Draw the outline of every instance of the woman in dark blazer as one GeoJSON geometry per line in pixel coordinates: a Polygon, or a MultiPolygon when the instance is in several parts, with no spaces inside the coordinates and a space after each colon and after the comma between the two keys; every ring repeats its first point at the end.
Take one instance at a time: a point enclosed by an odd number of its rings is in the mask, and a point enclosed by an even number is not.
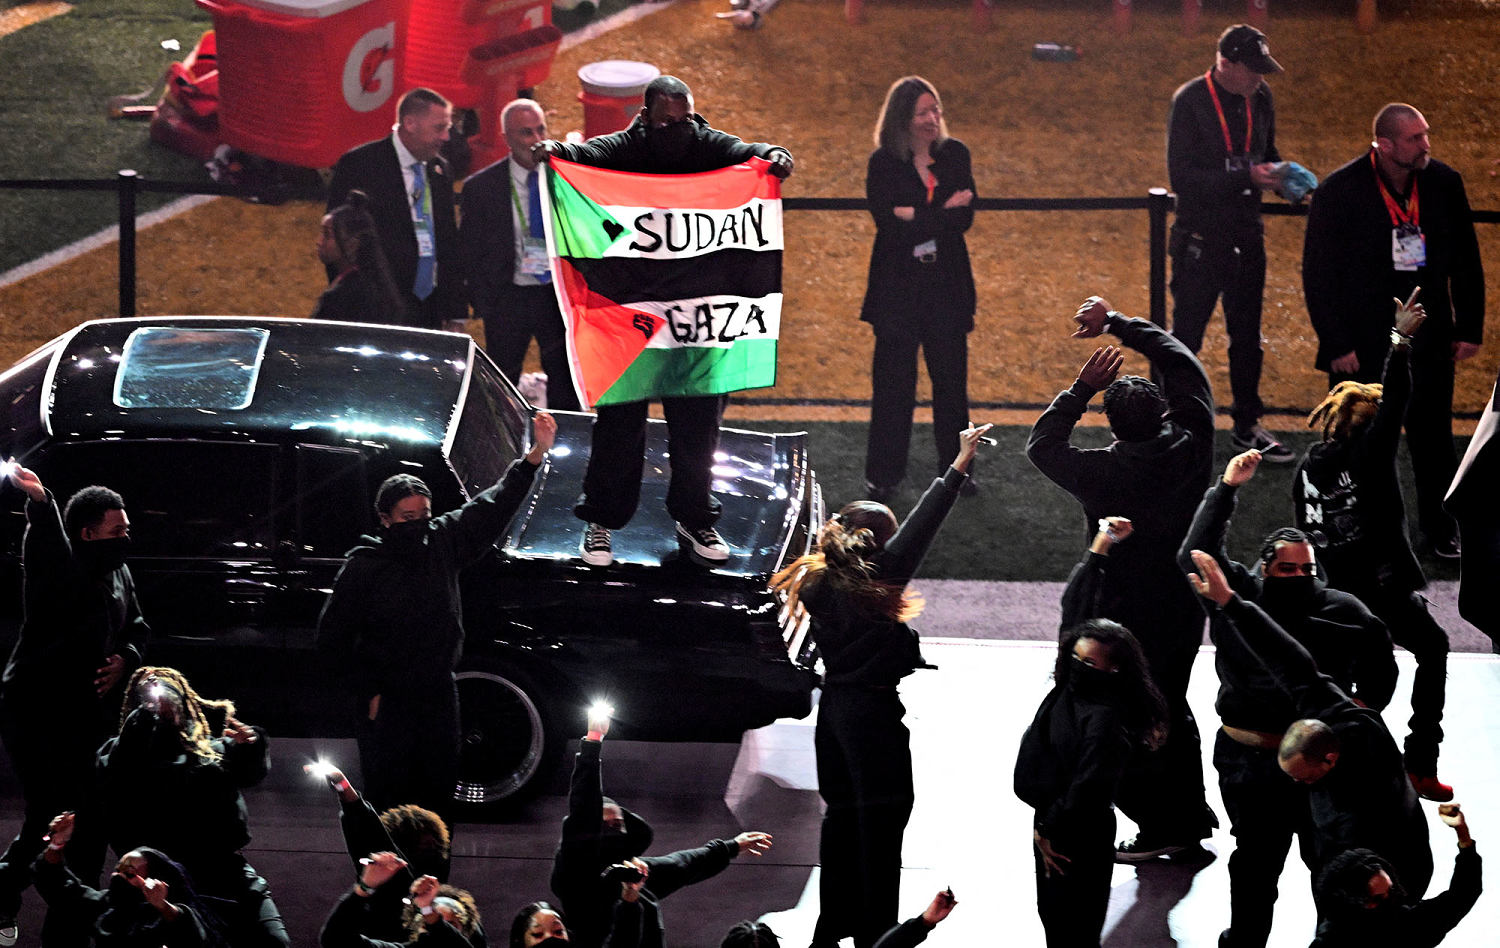
{"type": "MultiPolygon", "coordinates": [[[[861,319],[872,324],[876,338],[872,372],[872,397],[866,468],[868,497],[881,502],[891,499],[905,475],[916,386],[918,348],[924,353],[933,392],[934,435],[939,466],[957,453],[959,434],[968,424],[967,333],[973,329],[976,295],[964,234],[973,223],[974,185],[968,148],[948,135],[936,89],[922,77],[910,76],[899,80],[889,89],[875,134],[877,147],[868,160],[867,199],[877,229],[861,319]]],[[[973,493],[975,483],[971,477],[963,489],[973,493]]]]}

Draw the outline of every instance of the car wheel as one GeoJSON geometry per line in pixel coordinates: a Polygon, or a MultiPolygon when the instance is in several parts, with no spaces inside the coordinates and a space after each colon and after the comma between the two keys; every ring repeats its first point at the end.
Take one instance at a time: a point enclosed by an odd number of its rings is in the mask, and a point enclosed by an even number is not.
{"type": "Polygon", "coordinates": [[[544,789],[555,771],[563,743],[555,733],[542,692],[519,671],[485,666],[460,671],[456,676],[460,707],[461,735],[459,775],[453,795],[460,806],[480,808],[527,798],[544,789]]]}

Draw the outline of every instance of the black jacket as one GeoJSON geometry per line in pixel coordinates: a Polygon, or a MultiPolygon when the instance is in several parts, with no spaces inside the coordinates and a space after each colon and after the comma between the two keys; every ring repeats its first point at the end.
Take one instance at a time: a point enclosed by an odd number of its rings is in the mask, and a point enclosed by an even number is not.
{"type": "Polygon", "coordinates": [[[941,329],[967,333],[973,329],[977,297],[965,236],[974,219],[973,205],[945,209],[942,204],[957,191],[974,188],[970,152],[960,140],[949,138],[935,149],[931,171],[937,182],[931,200],[911,160],[899,158],[884,149],[876,149],[869,157],[866,182],[867,200],[876,231],[860,319],[873,324],[878,332],[908,330],[920,336],[925,329],[941,329]],[[936,241],[936,261],[924,264],[913,256],[913,248],[928,241],[936,241]],[[913,207],[916,216],[910,221],[899,220],[892,211],[896,207],[913,207]]]}
{"type": "Polygon", "coordinates": [[[1482,861],[1475,846],[1458,849],[1449,890],[1414,904],[1395,904],[1379,910],[1356,909],[1334,915],[1325,912],[1311,948],[1431,948],[1441,943],[1474,906],[1482,891],[1482,861]]]}
{"type": "Polygon", "coordinates": [[[636,909],[626,909],[627,931],[622,933],[620,945],[661,946],[661,917],[658,902],[683,887],[718,875],[739,852],[734,840],[715,839],[700,847],[659,856],[643,857],[653,838],[649,823],[624,807],[625,834],[605,834],[603,824],[601,742],[581,739],[572,775],[568,813],[563,822],[551,876],[551,887],[567,920],[572,941],[588,948],[604,945],[614,924],[616,903],[620,901],[620,882],[604,882],[599,876],[607,866],[638,856],[648,865],[648,880],[636,909]]]}
{"type": "Polygon", "coordinates": [[[689,119],[694,131],[693,137],[683,154],[667,156],[654,149],[643,114],[637,116],[627,128],[618,132],[593,138],[579,144],[554,143],[557,157],[591,166],[620,171],[657,174],[686,174],[716,170],[738,164],[752,157],[768,158],[772,152],[787,149],[764,143],[747,143],[732,135],[712,128],[701,116],[694,113],[689,119]]]}
{"type": "Polygon", "coordinates": [[[1410,544],[1396,464],[1396,455],[1411,387],[1408,350],[1392,346],[1384,369],[1382,396],[1374,418],[1349,438],[1312,444],[1301,460],[1291,482],[1297,528],[1327,542],[1320,546],[1319,556],[1331,585],[1357,594],[1382,587],[1405,592],[1423,588],[1427,582],[1410,544]]]}
{"type": "Polygon", "coordinates": [[[140,610],[128,565],[103,573],[90,571],[74,557],[55,498],[49,491],[43,501],[26,501],[27,527],[23,541],[24,587],[24,620],[3,675],[3,701],[13,708],[45,706],[50,717],[48,727],[83,727],[93,734],[105,723],[117,721],[124,683],[142,662],[149,632],[140,610]],[[118,654],[126,663],[118,686],[102,697],[96,694],[94,679],[106,656],[118,654]]]}
{"type": "Polygon", "coordinates": [[[62,862],[53,864],[44,858],[37,858],[34,870],[34,884],[51,911],[88,922],[94,945],[100,948],[229,948],[221,915],[234,908],[228,901],[201,897],[196,894],[182,868],[159,852],[153,851],[148,854],[157,868],[153,877],[168,885],[168,899],[178,910],[178,916],[169,922],[133,890],[122,899],[112,898],[110,891],[96,889],[84,883],[62,862]]]}
{"type": "MultiPolygon", "coordinates": [[[[444,320],[464,319],[467,314],[463,291],[462,263],[459,250],[453,184],[445,162],[440,158],[427,163],[426,179],[430,188],[437,271],[433,295],[422,308],[417,308],[412,293],[419,257],[411,210],[399,157],[390,135],[347,151],[335,165],[329,187],[327,209],[331,210],[345,203],[349,190],[362,189],[370,198],[370,208],[393,281],[406,304],[409,319],[424,311],[444,320]]],[[[442,329],[441,321],[422,328],[442,329]]]]}
{"type": "MultiPolygon", "coordinates": [[[[376,909],[372,905],[373,899],[359,896],[351,891],[344,894],[331,912],[321,931],[319,943],[322,948],[395,948],[412,945],[428,948],[472,948],[471,942],[467,940],[450,924],[442,922],[427,925],[415,940],[409,942],[405,936],[389,940],[367,936],[364,932],[369,926],[368,914],[376,909]]],[[[390,886],[400,886],[394,878],[376,893],[390,886]]]]}
{"type": "MultiPolygon", "coordinates": [[[[926,663],[921,656],[918,634],[902,622],[873,613],[848,594],[835,588],[831,582],[816,579],[803,591],[801,601],[811,616],[813,633],[824,662],[824,684],[891,686],[926,663]]],[[[942,478],[934,480],[910,514],[873,559],[873,578],[894,586],[905,586],[914,576],[968,476],[950,467],[942,478]]]]}
{"type": "Polygon", "coordinates": [[[1377,184],[1377,173],[1367,152],[1328,175],[1313,193],[1305,234],[1302,277],[1308,312],[1319,339],[1316,367],[1328,371],[1331,360],[1353,351],[1359,355],[1361,379],[1373,382],[1385,353],[1394,316],[1394,298],[1405,300],[1418,285],[1428,317],[1416,335],[1418,358],[1450,358],[1451,341],[1482,342],[1485,298],[1483,268],[1469,204],[1460,174],[1436,159],[1413,175],[1419,198],[1419,223],[1426,242],[1427,265],[1415,271],[1396,271],[1392,263],[1392,222],[1377,184]]]}
{"type": "MultiPolygon", "coordinates": [[[[514,279],[518,263],[515,248],[515,226],[512,202],[511,160],[507,158],[495,163],[466,179],[461,196],[463,214],[459,231],[464,261],[466,297],[476,316],[489,317],[505,314],[517,289],[514,279]]],[[[527,195],[521,194],[521,204],[525,205],[527,195]]]]}
{"type": "MultiPolygon", "coordinates": [[[[1228,555],[1225,540],[1239,490],[1218,479],[1206,494],[1179,553],[1179,563],[1184,572],[1197,572],[1189,553],[1197,548],[1214,556],[1236,594],[1258,604],[1312,655],[1319,669],[1343,690],[1379,712],[1389,703],[1396,684],[1397,669],[1387,628],[1356,597],[1315,580],[1305,601],[1283,601],[1277,592],[1279,580],[1265,580],[1228,555]]],[[[1277,682],[1253,656],[1237,651],[1239,636],[1223,634],[1227,620],[1219,610],[1210,610],[1210,635],[1216,647],[1215,663],[1220,685],[1215,707],[1223,723],[1235,727],[1271,732],[1281,732],[1299,717],[1293,704],[1277,682]]]]}
{"type": "Polygon", "coordinates": [[[1311,655],[1255,605],[1236,595],[1221,609],[1228,621],[1221,626],[1222,638],[1235,638],[1234,646],[1262,663],[1293,701],[1298,719],[1317,719],[1330,727],[1339,739],[1339,757],[1330,772],[1309,787],[1309,803],[1315,830],[1314,848],[1320,865],[1348,848],[1369,848],[1390,860],[1410,887],[1424,891],[1433,869],[1425,817],[1405,769],[1402,754],[1377,711],[1357,705],[1325,675],[1320,673],[1311,655]]]}
{"type": "Polygon", "coordinates": [[[459,577],[461,569],[487,552],[499,538],[529,492],[537,468],[523,457],[513,462],[500,481],[459,508],[429,520],[419,542],[396,547],[382,538],[366,536],[350,551],[322,613],[319,626],[319,648],[330,667],[350,667],[357,698],[363,701],[380,694],[417,693],[435,686],[448,688],[462,650],[464,637],[459,577]]]}
{"type": "Polygon", "coordinates": [[[1209,241],[1260,240],[1262,227],[1260,214],[1261,192],[1251,183],[1248,166],[1230,171],[1225,164],[1231,153],[1225,146],[1223,125],[1227,125],[1235,157],[1246,156],[1250,165],[1281,160],[1275,144],[1274,106],[1270,87],[1263,81],[1249,98],[1233,94],[1214,82],[1226,120],[1222,126],[1208,89],[1208,79],[1200,76],[1182,85],[1173,95],[1168,117],[1167,159],[1170,185],[1177,198],[1175,228],[1200,234],[1209,241]],[[1251,111],[1251,136],[1248,146],[1245,140],[1247,100],[1251,111]]]}
{"type": "Polygon", "coordinates": [[[356,268],[348,271],[335,279],[320,295],[309,318],[362,322],[386,323],[403,326],[409,320],[398,298],[383,304],[373,278],[364,271],[356,268]]]}
{"type": "Polygon", "coordinates": [[[1066,852],[1069,840],[1088,840],[1099,827],[1111,825],[1114,795],[1138,736],[1131,733],[1117,707],[1079,694],[1066,684],[1058,684],[1047,694],[1022,738],[1014,772],[1014,790],[1018,798],[1035,809],[1034,828],[1052,842],[1062,842],[1058,850],[1066,852]]]}

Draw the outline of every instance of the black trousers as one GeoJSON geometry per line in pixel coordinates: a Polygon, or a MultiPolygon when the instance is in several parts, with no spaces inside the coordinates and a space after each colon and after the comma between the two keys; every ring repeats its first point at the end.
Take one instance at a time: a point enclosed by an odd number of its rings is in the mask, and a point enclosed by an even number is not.
{"type": "Polygon", "coordinates": [[[882,689],[834,685],[824,687],[815,734],[816,761],[820,793],[826,806],[820,841],[820,910],[813,939],[814,946],[835,945],[841,938],[853,936],[857,948],[869,948],[897,922],[903,837],[914,801],[909,731],[902,721],[905,710],[894,688],[882,689]]]}
{"type": "Polygon", "coordinates": [[[368,705],[359,709],[358,743],[365,796],[377,810],[413,803],[434,811],[450,822],[454,787],[457,779],[460,731],[456,684],[450,679],[446,687],[383,694],[375,721],[368,720],[368,705]]]}
{"type": "Polygon", "coordinates": [[[1106,609],[1106,616],[1127,626],[1141,642],[1154,680],[1168,705],[1169,733],[1166,742],[1154,752],[1139,747],[1127,767],[1115,797],[1116,806],[1152,838],[1172,842],[1196,840],[1208,836],[1218,821],[1206,801],[1199,730],[1187,699],[1191,671],[1203,636],[1204,613],[1179,573],[1175,577],[1162,573],[1153,580],[1150,573],[1134,587],[1127,601],[1118,602],[1106,609]]]}
{"type": "Polygon", "coordinates": [[[1431,615],[1427,599],[1419,593],[1373,585],[1351,590],[1387,627],[1393,641],[1413,654],[1417,664],[1412,683],[1411,703],[1412,713],[1408,723],[1409,732],[1404,743],[1404,753],[1407,770],[1420,776],[1435,775],[1440,743],[1443,738],[1442,721],[1446,698],[1446,669],[1450,645],[1447,633],[1431,615]]]}
{"type": "Polygon", "coordinates": [[[967,384],[967,333],[935,326],[912,332],[888,328],[877,331],[871,376],[872,384],[871,413],[867,445],[866,480],[877,487],[892,488],[900,484],[906,473],[918,373],[917,360],[919,348],[924,356],[932,387],[933,431],[936,453],[936,472],[945,469],[957,455],[960,432],[970,423],[967,384]]]}
{"type": "Polygon", "coordinates": [[[1098,948],[1109,902],[1115,851],[1114,846],[1115,824],[1114,813],[1110,812],[1107,817],[1088,827],[1080,827],[1049,841],[1055,851],[1069,859],[1061,874],[1055,872],[1049,877],[1034,843],[1032,849],[1035,871],[1037,909],[1045,931],[1047,948],[1098,948]]]}
{"type": "Polygon", "coordinates": [[[1260,234],[1236,242],[1228,239],[1198,240],[1174,227],[1171,243],[1173,265],[1170,286],[1174,302],[1171,333],[1196,355],[1200,351],[1207,324],[1221,298],[1229,343],[1228,357],[1233,403],[1231,412],[1236,429],[1256,425],[1264,410],[1258,391],[1263,361],[1261,338],[1262,302],[1266,268],[1263,240],[1260,234]]]}
{"type": "MultiPolygon", "coordinates": [[[[573,511],[578,518],[616,531],[628,525],[639,505],[648,418],[648,401],[599,406],[593,427],[591,453],[585,475],[582,496],[573,511]]],[[[666,506],[672,518],[691,530],[710,528],[718,521],[722,506],[711,492],[713,458],[718,446],[719,428],[726,396],[662,397],[669,438],[670,477],[666,506]]]]}
{"type": "Polygon", "coordinates": [[[1287,777],[1278,766],[1276,749],[1250,747],[1232,740],[1222,730],[1217,733],[1213,760],[1218,774],[1222,798],[1237,845],[1229,860],[1230,894],[1230,926],[1233,948],[1264,948],[1270,935],[1279,879],[1295,833],[1303,860],[1315,877],[1318,873],[1306,788],[1287,777]]]}
{"type": "MultiPolygon", "coordinates": [[[[1457,524],[1441,504],[1457,471],[1458,458],[1453,439],[1452,410],[1455,366],[1451,356],[1451,342],[1443,337],[1431,342],[1419,334],[1411,358],[1412,386],[1404,421],[1416,492],[1418,523],[1424,538],[1431,544],[1441,543],[1457,535],[1457,524]]],[[[1361,355],[1360,371],[1352,375],[1329,373],[1330,388],[1341,381],[1351,379],[1363,382],[1380,382],[1384,360],[1361,355]]]]}
{"type": "Polygon", "coordinates": [[[549,285],[517,286],[507,298],[506,311],[486,310],[479,314],[483,320],[485,335],[485,349],[491,358],[512,383],[518,383],[526,353],[533,337],[537,340],[542,367],[548,378],[547,391],[548,409],[578,410],[580,406],[572,382],[567,356],[565,327],[557,306],[555,289],[549,285]]]}
{"type": "MultiPolygon", "coordinates": [[[[97,721],[62,718],[46,711],[43,704],[31,706],[25,701],[7,701],[0,711],[0,732],[26,801],[21,829],[0,858],[0,916],[15,918],[20,911],[23,891],[31,885],[33,864],[46,845],[43,839],[52,818],[67,810],[79,810],[94,779],[94,757],[102,738],[97,721]]],[[[64,912],[48,912],[40,935],[43,946],[84,946],[90,942],[89,928],[64,912]]],[[[97,884],[100,867],[96,857],[85,855],[98,850],[80,837],[65,853],[70,867],[88,886],[97,884]]]]}

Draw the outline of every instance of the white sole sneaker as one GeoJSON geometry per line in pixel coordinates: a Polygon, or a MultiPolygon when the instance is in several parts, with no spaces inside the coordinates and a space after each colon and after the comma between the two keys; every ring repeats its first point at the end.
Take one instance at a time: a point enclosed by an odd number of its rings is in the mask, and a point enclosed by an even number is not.
{"type": "Polygon", "coordinates": [[[717,531],[711,528],[704,530],[690,530],[677,523],[676,532],[680,542],[696,557],[710,564],[722,564],[729,559],[730,553],[729,548],[717,531]]]}
{"type": "Polygon", "coordinates": [[[606,529],[594,524],[589,524],[580,543],[580,556],[585,563],[594,566],[610,566],[614,560],[610,532],[606,529]]]}

